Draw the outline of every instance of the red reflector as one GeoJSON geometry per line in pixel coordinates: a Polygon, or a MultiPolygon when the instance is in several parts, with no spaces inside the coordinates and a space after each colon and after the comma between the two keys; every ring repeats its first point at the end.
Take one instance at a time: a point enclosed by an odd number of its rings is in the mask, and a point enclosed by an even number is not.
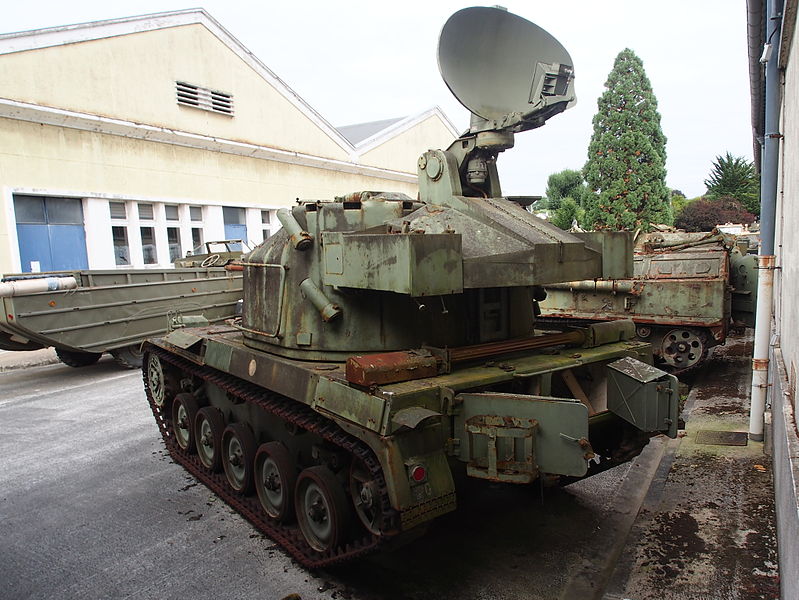
{"type": "Polygon", "coordinates": [[[416,482],[421,482],[425,480],[427,475],[424,467],[420,465],[417,465],[411,468],[411,478],[416,482]]]}

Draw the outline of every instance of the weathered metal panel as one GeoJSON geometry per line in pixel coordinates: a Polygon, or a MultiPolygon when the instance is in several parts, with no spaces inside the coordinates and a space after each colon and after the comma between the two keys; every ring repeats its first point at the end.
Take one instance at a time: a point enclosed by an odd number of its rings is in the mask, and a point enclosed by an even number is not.
{"type": "Polygon", "coordinates": [[[676,378],[654,367],[629,358],[623,358],[608,365],[608,409],[637,427],[643,431],[665,431],[671,438],[676,438],[679,407],[679,392],[676,378]]]}
{"type": "Polygon", "coordinates": [[[730,257],[730,282],[733,288],[732,293],[732,319],[749,327],[755,327],[758,281],[758,267],[757,256],[749,254],[743,254],[734,249],[730,257]]]}
{"type": "MultiPolygon", "coordinates": [[[[469,461],[476,456],[488,456],[488,442],[485,435],[472,438],[476,448],[471,447],[467,428],[469,420],[480,415],[492,415],[502,418],[532,419],[538,422],[534,443],[535,464],[541,472],[574,476],[582,476],[587,472],[586,448],[579,441],[588,439],[588,412],[585,406],[577,400],[535,396],[495,393],[463,393],[456,397],[463,405],[455,420],[455,435],[460,441],[460,460],[469,461]]],[[[516,462],[526,461],[523,450],[506,442],[498,448],[498,452],[514,457],[516,462]]]]}
{"type": "Polygon", "coordinates": [[[232,348],[225,344],[216,343],[212,340],[206,345],[205,359],[205,363],[209,366],[228,373],[230,370],[232,355],[232,348]]]}
{"type": "Polygon", "coordinates": [[[324,232],[322,236],[323,242],[324,266],[323,281],[326,285],[388,291],[415,296],[436,295],[458,293],[463,290],[463,267],[461,259],[461,236],[452,234],[423,234],[410,233],[384,234],[324,232]]]}
{"type": "Polygon", "coordinates": [[[320,375],[314,394],[312,405],[314,409],[335,415],[374,431],[378,431],[382,425],[385,406],[385,400],[376,396],[358,390],[350,387],[343,382],[336,381],[320,375]]]}
{"type": "Polygon", "coordinates": [[[582,240],[591,248],[602,254],[602,279],[632,278],[634,272],[633,261],[633,236],[631,232],[615,231],[602,231],[598,232],[586,232],[572,234],[582,240]]]}

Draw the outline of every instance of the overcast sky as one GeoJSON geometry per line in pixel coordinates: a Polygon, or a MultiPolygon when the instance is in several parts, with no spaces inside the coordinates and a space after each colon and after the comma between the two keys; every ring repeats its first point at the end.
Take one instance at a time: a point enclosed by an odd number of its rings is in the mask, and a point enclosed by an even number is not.
{"type": "MultiPolygon", "coordinates": [[[[665,3],[642,0],[513,1],[502,5],[539,25],[559,39],[574,59],[578,105],[550,120],[544,127],[517,135],[515,148],[505,152],[498,161],[505,194],[543,195],[548,174],[568,168],[579,169],[584,165],[596,104],[616,55],[627,46],[642,59],[657,98],[667,141],[667,184],[691,197],[701,194],[714,157],[728,151],[752,159],[746,43],[746,0],[671,0],[665,3]]],[[[275,2],[271,0],[176,0],[169,2],[150,0],[72,0],[30,0],[5,7],[0,25],[2,33],[189,8],[202,7],[335,126],[416,114],[438,104],[460,131],[468,126],[468,112],[453,98],[437,73],[436,51],[439,31],[450,14],[472,3],[447,0],[406,0],[402,2],[300,0],[275,2]]]]}

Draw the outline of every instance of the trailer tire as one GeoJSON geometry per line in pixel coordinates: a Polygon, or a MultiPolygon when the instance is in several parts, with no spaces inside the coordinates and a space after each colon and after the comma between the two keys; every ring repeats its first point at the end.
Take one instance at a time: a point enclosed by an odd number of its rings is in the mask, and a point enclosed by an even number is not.
{"type": "Polygon", "coordinates": [[[143,361],[143,353],[140,344],[135,344],[112,350],[110,352],[116,363],[125,368],[130,369],[138,369],[142,367],[143,361]]]}
{"type": "Polygon", "coordinates": [[[55,351],[60,361],[69,366],[74,368],[78,368],[93,365],[99,360],[103,353],[93,353],[89,352],[73,351],[60,348],[56,348],[55,351]]]}

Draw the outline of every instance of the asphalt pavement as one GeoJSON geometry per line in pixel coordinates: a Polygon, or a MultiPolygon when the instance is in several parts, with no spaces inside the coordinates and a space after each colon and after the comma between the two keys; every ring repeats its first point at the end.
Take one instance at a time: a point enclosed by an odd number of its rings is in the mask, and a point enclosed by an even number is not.
{"type": "MultiPolygon", "coordinates": [[[[179,467],[167,456],[144,395],[140,372],[122,370],[106,356],[96,365],[75,370],[60,363],[9,370],[0,375],[0,598],[223,598],[392,600],[397,599],[646,598],[770,598],[777,575],[772,561],[773,513],[769,516],[768,492],[770,466],[760,447],[750,444],[728,461],[725,448],[696,450],[694,427],[737,429],[736,415],[742,404],[718,400],[720,389],[696,384],[688,403],[693,409],[685,437],[675,441],[655,437],[637,460],[566,488],[516,487],[464,480],[459,491],[459,510],[436,520],[422,539],[341,567],[312,573],[304,570],[179,467]],[[764,491],[751,502],[742,500],[741,491],[756,482],[764,491]],[[722,566],[714,565],[725,544],[729,545],[722,566]],[[757,520],[745,517],[757,507],[757,520]],[[702,414],[713,420],[701,424],[702,414]],[[717,587],[725,575],[730,581],[717,587]]],[[[716,361],[707,373],[743,368],[733,344],[729,360],[716,361]]]]}

